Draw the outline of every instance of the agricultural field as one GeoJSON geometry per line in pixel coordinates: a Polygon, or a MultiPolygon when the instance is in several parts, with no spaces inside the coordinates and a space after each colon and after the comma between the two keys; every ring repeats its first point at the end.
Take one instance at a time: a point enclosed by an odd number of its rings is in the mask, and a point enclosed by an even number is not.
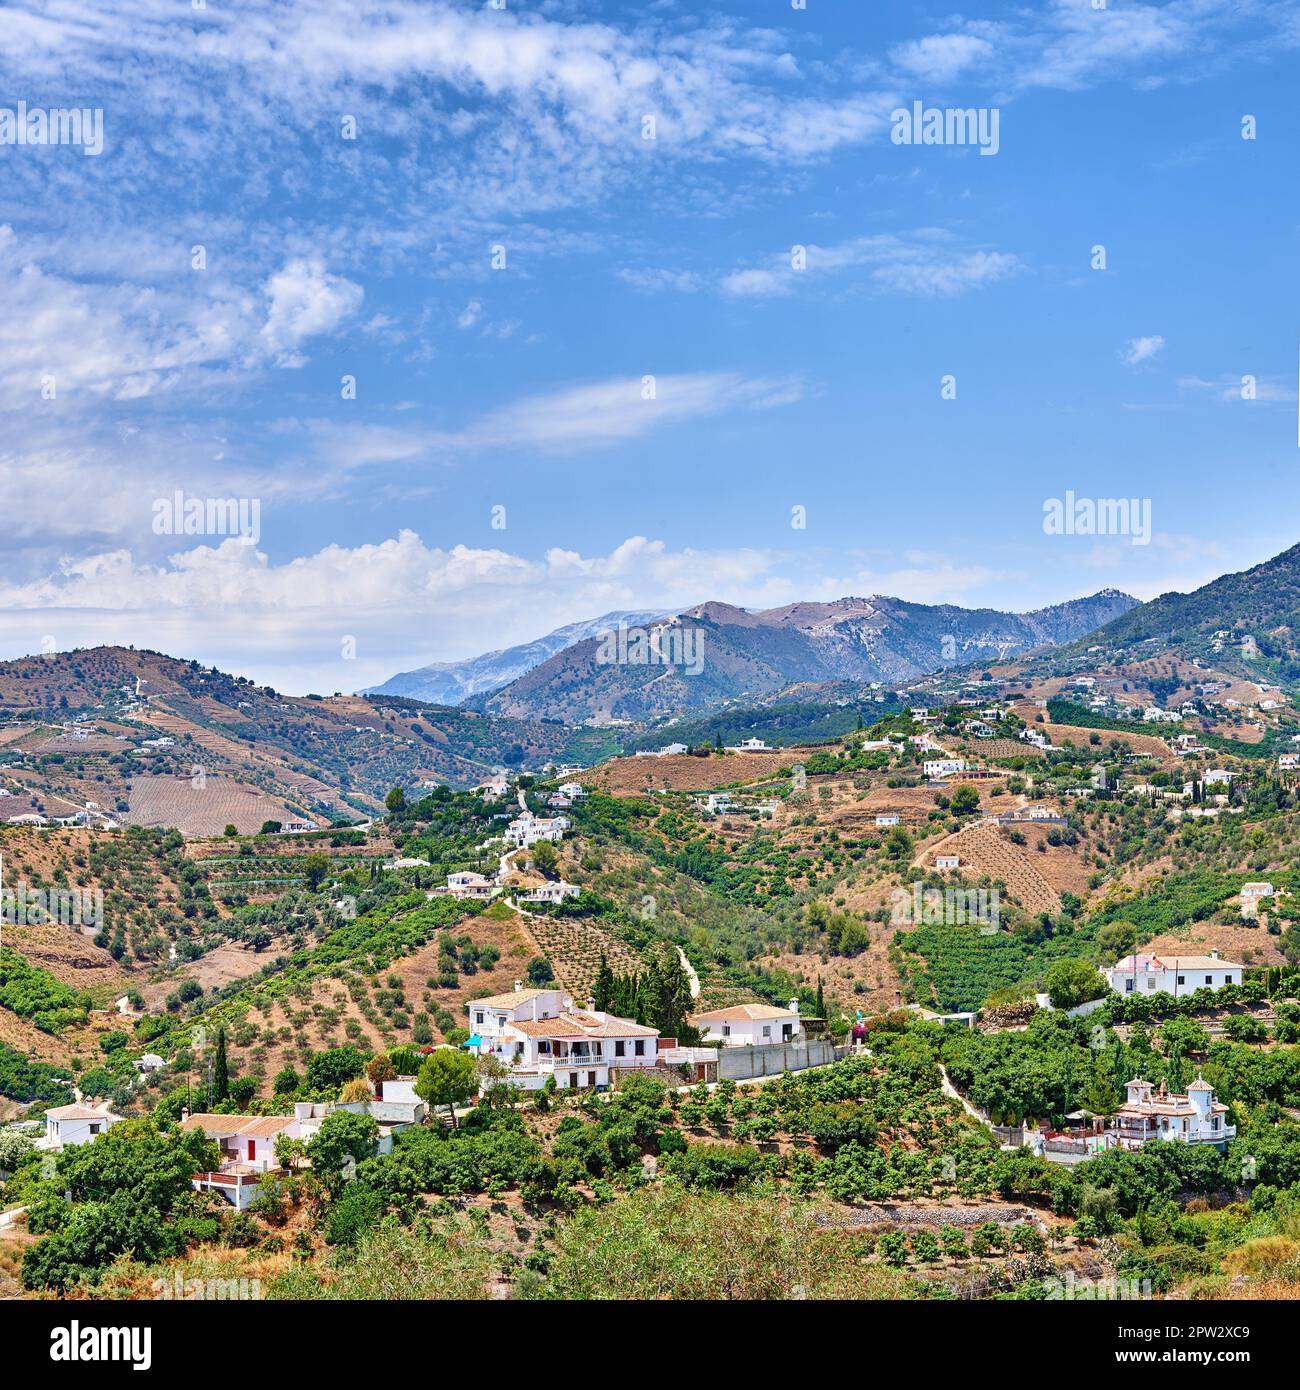
{"type": "Polygon", "coordinates": [[[221,776],[205,776],[197,786],[189,776],[132,777],[130,784],[130,810],[123,819],[129,824],[145,827],[174,827],[187,836],[203,837],[221,834],[226,824],[234,824],[241,835],[254,835],[267,820],[287,821],[300,818],[301,814],[256,787],[221,776]]]}

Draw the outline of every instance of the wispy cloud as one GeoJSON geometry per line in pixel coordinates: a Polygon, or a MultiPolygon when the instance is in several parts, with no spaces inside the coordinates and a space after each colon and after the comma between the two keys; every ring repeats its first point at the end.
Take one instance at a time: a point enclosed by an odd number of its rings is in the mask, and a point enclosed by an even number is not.
{"type": "Polygon", "coordinates": [[[762,265],[738,269],[721,278],[721,292],[735,298],[784,296],[795,293],[806,280],[816,283],[859,270],[872,290],[930,297],[947,297],[983,287],[1014,274],[1020,267],[1019,258],[1013,253],[968,247],[951,234],[935,229],[925,229],[908,237],[885,235],[859,237],[829,246],[810,245],[768,258],[762,265]]]}
{"type": "Polygon", "coordinates": [[[1162,351],[1165,345],[1165,339],[1159,335],[1132,337],[1120,352],[1121,359],[1126,365],[1134,366],[1150,360],[1162,351]]]}

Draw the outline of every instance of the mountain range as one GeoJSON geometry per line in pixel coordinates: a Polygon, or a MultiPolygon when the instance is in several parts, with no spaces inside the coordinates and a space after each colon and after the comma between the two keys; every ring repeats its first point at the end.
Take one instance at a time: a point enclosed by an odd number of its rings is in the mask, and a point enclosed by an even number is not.
{"type": "Polygon", "coordinates": [[[850,597],[822,603],[804,602],[756,612],[713,601],[649,623],[641,630],[630,624],[618,640],[592,634],[561,648],[504,686],[472,696],[467,707],[510,719],[554,718],[570,724],[639,723],[683,712],[699,712],[740,700],[754,700],[800,684],[841,681],[896,685],[942,669],[1006,659],[1032,650],[1066,644],[1131,611],[1138,600],[1113,588],[1094,595],[1026,613],[917,604],[886,596],[850,597]]]}
{"type": "Polygon", "coordinates": [[[435,704],[458,705],[475,695],[489,693],[510,683],[561,651],[586,639],[618,627],[620,623],[630,627],[646,624],[661,616],[658,612],[609,612],[596,618],[568,624],[528,643],[489,652],[458,662],[437,662],[396,674],[380,685],[368,688],[360,693],[400,696],[435,704]]]}

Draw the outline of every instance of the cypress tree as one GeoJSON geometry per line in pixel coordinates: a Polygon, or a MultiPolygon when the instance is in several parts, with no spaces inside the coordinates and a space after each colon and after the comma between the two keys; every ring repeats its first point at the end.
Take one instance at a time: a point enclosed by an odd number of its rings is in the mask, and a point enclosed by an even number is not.
{"type": "Polygon", "coordinates": [[[220,1027],[217,1032],[213,1087],[213,1103],[219,1103],[227,1099],[229,1094],[229,1081],[226,1034],[224,1027],[220,1027]]]}

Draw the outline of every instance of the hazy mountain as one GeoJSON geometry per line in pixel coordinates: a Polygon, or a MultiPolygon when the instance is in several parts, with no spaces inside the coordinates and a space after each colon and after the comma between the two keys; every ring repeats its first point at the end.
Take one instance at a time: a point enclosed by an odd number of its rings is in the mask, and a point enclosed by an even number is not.
{"type": "Polygon", "coordinates": [[[555,718],[571,722],[640,721],[688,711],[699,712],[733,700],[752,699],[801,683],[846,680],[898,684],[940,669],[1010,657],[1032,649],[1071,641],[1136,607],[1137,600],[1112,588],[1092,596],[1022,614],[917,604],[890,597],[845,598],[825,603],[798,603],[757,613],[712,601],[628,633],[621,642],[594,635],[565,648],[499,690],[473,699],[472,706],[510,718],[555,718]]]}
{"type": "Polygon", "coordinates": [[[409,671],[396,674],[382,684],[362,692],[406,697],[439,704],[456,705],[471,697],[498,689],[521,676],[568,647],[616,627],[621,622],[631,627],[647,623],[662,615],[652,612],[611,612],[596,618],[569,624],[533,641],[506,649],[496,650],[459,662],[437,662],[409,671]]]}

